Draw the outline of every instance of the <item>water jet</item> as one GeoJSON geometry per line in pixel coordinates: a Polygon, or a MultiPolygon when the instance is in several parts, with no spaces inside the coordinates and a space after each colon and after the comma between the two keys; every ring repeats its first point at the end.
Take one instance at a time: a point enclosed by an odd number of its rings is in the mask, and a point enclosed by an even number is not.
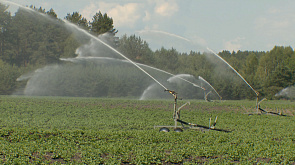
{"type": "Polygon", "coordinates": [[[208,50],[212,53],[219,59],[222,61],[229,67],[248,85],[255,94],[256,96],[256,104],[257,114],[258,112],[258,106],[259,92],[258,92],[255,90],[254,89],[244,78],[239,72],[235,69],[226,61],[212,50],[208,48],[206,49],[208,50]]]}
{"type": "MultiPolygon", "coordinates": [[[[210,83],[200,76],[199,77],[200,81],[201,80],[211,87],[218,96],[221,101],[222,98],[212,85],[210,83]]],[[[208,94],[209,94],[209,93],[208,92],[208,94]]]]}
{"type": "MultiPolygon", "coordinates": [[[[132,64],[132,67],[136,67],[138,72],[139,71],[143,72],[145,77],[147,75],[154,83],[161,87],[166,91],[170,93],[174,98],[174,111],[173,118],[175,123],[174,127],[176,132],[181,132],[181,131],[176,123],[181,123],[183,129],[189,128],[193,129],[198,128],[227,132],[231,132],[229,131],[215,128],[217,118],[216,116],[215,122],[211,125],[211,118],[208,127],[202,125],[189,123],[182,120],[180,120],[180,110],[186,105],[190,103],[188,102],[178,108],[177,107],[177,99],[179,99],[176,92],[168,89],[165,85],[147,71],[143,67],[162,72],[171,76],[178,77],[178,76],[162,70],[156,68],[141,64],[135,63],[120,52],[108,44],[100,38],[92,35],[87,31],[78,27],[78,26],[64,20],[64,25],[69,28],[73,30],[73,29],[90,38],[92,43],[97,42],[108,48],[117,55],[118,55],[126,60],[116,60],[121,63],[128,64],[132,64]],[[185,127],[185,125],[189,127],[185,127]]],[[[62,79],[63,73],[67,73],[71,72],[80,71],[80,69],[86,66],[83,62],[90,60],[93,64],[99,63],[103,63],[104,61],[113,60],[109,57],[105,58],[79,56],[76,58],[64,58],[60,59],[66,63],[58,64],[54,64],[46,66],[39,71],[36,71],[32,76],[30,75],[26,77],[30,77],[27,84],[27,93],[30,94],[30,92],[34,93],[37,88],[33,82],[40,82],[39,84],[46,82],[47,84],[51,84],[51,82],[61,85],[65,79],[62,79]],[[53,75],[58,77],[56,79],[52,79],[53,75]],[[76,65],[74,64],[81,62],[81,65],[76,65]],[[48,79],[44,79],[44,76],[48,77],[48,79]],[[45,70],[47,74],[44,74],[45,70]],[[34,88],[28,88],[32,86],[34,88]]],[[[81,75],[85,75],[86,72],[93,71],[100,71],[103,67],[97,69],[95,65],[91,65],[92,68],[80,72],[81,75]]],[[[95,83],[97,83],[98,79],[97,75],[92,75],[86,78],[89,79],[94,79],[95,84],[88,89],[92,91],[94,87],[99,86],[95,83]]],[[[200,88],[206,90],[198,85],[179,76],[180,79],[190,84],[194,87],[200,88]]],[[[50,89],[52,93],[51,95],[54,96],[58,94],[58,89],[50,89]]],[[[41,95],[47,95],[46,91],[40,90],[41,95]]],[[[72,81],[72,83],[76,83],[81,86],[80,82],[72,81]]],[[[18,80],[25,79],[26,75],[21,78],[21,76],[18,80]]],[[[71,91],[65,91],[67,94],[71,91]]],[[[38,87],[38,89],[42,89],[42,87],[38,87]]],[[[105,90],[105,87],[100,89],[105,90]]],[[[85,96],[88,96],[87,93],[85,93],[85,96]]],[[[76,89],[80,91],[80,88],[76,89]]],[[[116,88],[111,90],[117,90],[116,88]]],[[[99,91],[104,93],[105,91],[99,91]]],[[[65,95],[62,92],[61,95],[65,95]]],[[[70,79],[66,81],[71,81],[70,79]]],[[[120,87],[117,88],[120,90],[120,87]]],[[[108,82],[111,83],[111,81],[108,82]]],[[[45,87],[48,88],[48,86],[45,87]]]]}

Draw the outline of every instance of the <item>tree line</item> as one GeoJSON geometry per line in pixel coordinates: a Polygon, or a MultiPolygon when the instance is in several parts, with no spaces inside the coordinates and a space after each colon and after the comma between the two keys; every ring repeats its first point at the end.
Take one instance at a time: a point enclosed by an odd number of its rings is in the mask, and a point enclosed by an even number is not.
{"type": "MultiPolygon", "coordinates": [[[[13,16],[7,11],[8,6],[0,3],[0,94],[4,95],[8,95],[25,86],[25,82],[19,82],[15,80],[25,73],[32,71],[50,64],[58,64],[63,62],[59,58],[77,57],[76,49],[84,44],[81,39],[77,40],[77,36],[63,26],[64,22],[58,18],[53,9],[47,11],[41,7],[39,8],[32,6],[29,7],[36,12],[21,8],[13,16]],[[49,16],[51,19],[44,19],[44,15],[49,16]]],[[[91,22],[77,12],[67,13],[66,20],[75,24],[95,36],[106,33],[110,34],[107,40],[109,44],[133,61],[155,67],[174,74],[179,74],[183,73],[190,74],[196,77],[201,76],[209,82],[224,99],[253,99],[255,95],[243,80],[238,77],[232,70],[212,54],[205,52],[196,52],[182,53],[173,48],[162,48],[155,51],[151,50],[148,43],[135,35],[116,37],[117,30],[114,28],[113,19],[106,14],[99,12],[94,15],[91,22]]],[[[293,48],[289,46],[275,46],[271,51],[242,51],[232,52],[225,50],[217,54],[223,58],[238,71],[253,88],[260,93],[260,96],[274,99],[275,94],[286,87],[294,85],[295,81],[295,54],[293,48]]],[[[116,96],[114,89],[107,92],[109,96],[116,96]]],[[[125,88],[112,81],[112,86],[116,86],[122,90],[125,88]]],[[[132,92],[125,92],[124,96],[132,95],[132,92]]],[[[88,92],[87,96],[98,96],[88,92]]],[[[134,87],[135,83],[129,83],[134,87]]],[[[87,87],[92,88],[89,83],[87,87]]],[[[72,90],[68,93],[75,93],[72,90]]]]}

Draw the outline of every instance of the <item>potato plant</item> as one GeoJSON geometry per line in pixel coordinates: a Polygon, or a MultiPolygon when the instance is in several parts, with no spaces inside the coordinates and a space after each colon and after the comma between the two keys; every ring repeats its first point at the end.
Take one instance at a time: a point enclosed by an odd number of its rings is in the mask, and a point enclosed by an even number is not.
{"type": "MultiPolygon", "coordinates": [[[[159,132],[158,128],[154,130],[154,125],[173,125],[172,115],[173,111],[173,100],[154,100],[146,101],[119,99],[95,98],[42,97],[22,97],[0,96],[0,164],[7,164],[194,164],[198,163],[203,164],[295,164],[295,124],[294,120],[295,106],[294,102],[286,101],[271,101],[263,102],[262,107],[275,111],[280,108],[288,117],[269,115],[247,115],[246,112],[256,112],[255,101],[239,101],[205,102],[197,100],[190,100],[191,104],[183,108],[180,118],[186,121],[203,125],[209,125],[209,119],[218,116],[216,128],[231,130],[231,133],[201,130],[185,130],[181,133],[175,132],[159,132]]],[[[184,101],[179,101],[179,105],[183,105],[184,101]]]]}

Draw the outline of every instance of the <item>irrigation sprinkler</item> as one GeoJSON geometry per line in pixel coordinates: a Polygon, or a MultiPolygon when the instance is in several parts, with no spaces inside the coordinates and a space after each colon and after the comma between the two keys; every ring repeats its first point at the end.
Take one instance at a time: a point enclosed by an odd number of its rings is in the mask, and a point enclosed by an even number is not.
{"type": "MultiPolygon", "coordinates": [[[[148,76],[152,79],[158,84],[166,90],[163,91],[167,91],[174,96],[174,111],[173,118],[175,123],[174,126],[166,126],[161,128],[160,130],[163,131],[167,132],[170,130],[166,127],[173,127],[175,132],[182,132],[182,128],[186,129],[187,128],[191,128],[198,129],[202,128],[203,129],[213,130],[227,132],[231,132],[229,131],[220,129],[216,129],[215,127],[217,119],[216,117],[215,122],[214,122],[212,126],[210,121],[209,127],[196,124],[189,123],[184,121],[180,120],[180,110],[187,104],[189,104],[189,102],[183,105],[177,109],[177,93],[174,91],[169,90],[161,83],[146,71],[136,63],[131,60],[121,53],[114,48],[109,45],[100,39],[96,37],[93,36],[89,33],[83,29],[81,29],[75,25],[65,20],[64,21],[68,26],[72,27],[77,30],[78,30],[83,33],[95,40],[101,43],[112,50],[113,51],[117,54],[124,58],[129,62],[131,63],[148,76]],[[181,123],[182,126],[177,126],[178,122],[181,123]],[[190,127],[185,127],[184,125],[188,125],[190,127]]],[[[185,79],[180,78],[183,80],[187,82],[192,84],[194,86],[202,89],[205,90],[205,88],[199,86],[185,79]]],[[[157,127],[162,127],[160,126],[154,126],[157,127]]],[[[167,72],[163,71],[166,73],[169,73],[167,72]]]]}
{"type": "Polygon", "coordinates": [[[212,92],[210,91],[207,93],[206,94],[204,90],[204,98],[206,102],[209,102],[211,100],[208,100],[208,95],[212,92]]]}
{"type": "Polygon", "coordinates": [[[258,109],[260,112],[260,114],[268,114],[282,116],[286,116],[288,115],[284,115],[281,110],[279,113],[277,109],[277,112],[267,111],[261,108],[260,107],[260,103],[265,100],[268,100],[265,98],[261,100],[258,104],[258,109]]]}
{"type": "MultiPolygon", "coordinates": [[[[203,81],[211,87],[218,96],[220,100],[220,102],[222,98],[212,85],[210,83],[200,76],[198,78],[203,81]]],[[[207,100],[208,93],[209,95],[211,91],[206,94],[205,91],[204,89],[204,91],[205,97],[204,95],[206,102],[207,100]]]]}
{"type": "Polygon", "coordinates": [[[259,108],[258,110],[259,103],[258,105],[259,96],[259,92],[254,89],[245,79],[239,72],[235,69],[226,61],[216,53],[212,50],[207,47],[207,51],[208,50],[211,52],[222,61],[227,65],[241,78],[251,89],[256,95],[256,103],[257,113],[258,113],[259,108]]]}
{"type": "Polygon", "coordinates": [[[217,121],[217,115],[216,117],[213,124],[211,124],[211,117],[209,120],[209,126],[207,126],[196,124],[191,123],[180,120],[180,110],[185,106],[188,104],[190,104],[190,102],[187,102],[178,108],[177,107],[177,98],[178,100],[177,94],[176,92],[171,90],[166,89],[163,91],[166,91],[173,95],[174,99],[174,111],[173,115],[174,125],[164,126],[154,126],[154,128],[160,128],[159,132],[168,132],[170,131],[169,128],[173,128],[175,132],[183,132],[183,129],[187,129],[206,130],[212,130],[224,132],[232,132],[227,130],[221,129],[217,129],[215,128],[217,121]],[[178,125],[179,122],[182,125],[178,125]]]}
{"type": "MultiPolygon", "coordinates": [[[[170,75],[175,76],[175,75],[160,69],[152,67],[147,65],[136,63],[117,50],[110,45],[105,42],[97,37],[94,36],[84,29],[79,28],[77,25],[73,24],[66,20],[63,20],[68,26],[73,28],[83,33],[94,40],[99,42],[114,52],[118,55],[124,58],[124,59],[132,64],[140,70],[145,74],[155,81],[155,82],[161,86],[166,90],[167,90],[167,88],[150,74],[145,70],[140,66],[145,66],[151,68],[155,70],[157,70],[170,75]]],[[[201,87],[196,84],[189,81],[180,77],[178,78],[182,80],[183,80],[191,84],[195,87],[201,88],[201,89],[205,90],[205,88],[201,87]]]]}
{"type": "MultiPolygon", "coordinates": [[[[256,114],[263,115],[264,114],[268,114],[282,116],[286,116],[288,115],[284,115],[281,110],[279,113],[278,108],[277,110],[276,108],[277,112],[267,111],[266,110],[261,108],[260,106],[261,102],[268,100],[265,98],[264,97],[261,101],[257,102],[257,108],[258,112],[256,112],[256,114]]],[[[248,115],[253,115],[253,113],[249,113],[248,115]]]]}

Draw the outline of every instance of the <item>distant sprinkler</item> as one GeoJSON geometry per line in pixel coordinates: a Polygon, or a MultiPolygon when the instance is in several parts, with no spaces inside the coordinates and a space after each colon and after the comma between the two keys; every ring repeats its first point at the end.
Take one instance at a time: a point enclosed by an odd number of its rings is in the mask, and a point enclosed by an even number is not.
{"type": "Polygon", "coordinates": [[[212,50],[208,48],[207,49],[211,52],[217,57],[229,66],[242,80],[254,91],[257,97],[258,97],[259,94],[260,93],[255,90],[254,89],[240,74],[226,61],[212,50]]]}
{"type": "Polygon", "coordinates": [[[111,50],[125,59],[136,67],[143,72],[152,79],[166,90],[168,89],[161,83],[146,71],[142,68],[136,63],[131,60],[114,48],[108,44],[97,37],[94,36],[88,32],[86,30],[82,29],[66,20],[63,20],[66,24],[67,25],[74,28],[75,29],[85,34],[91,38],[101,43],[107,47],[111,50]]]}
{"type": "Polygon", "coordinates": [[[226,61],[212,50],[207,47],[207,49],[211,52],[217,57],[229,66],[242,80],[251,88],[256,95],[256,108],[258,113],[258,104],[259,96],[259,92],[258,92],[255,90],[254,89],[240,74],[226,61]]]}
{"type": "MultiPolygon", "coordinates": [[[[219,97],[221,101],[222,98],[219,94],[210,83],[205,80],[205,79],[200,76],[199,75],[199,79],[203,81],[210,86],[219,97]]],[[[209,93],[208,92],[208,94],[209,94],[209,93]]]]}

